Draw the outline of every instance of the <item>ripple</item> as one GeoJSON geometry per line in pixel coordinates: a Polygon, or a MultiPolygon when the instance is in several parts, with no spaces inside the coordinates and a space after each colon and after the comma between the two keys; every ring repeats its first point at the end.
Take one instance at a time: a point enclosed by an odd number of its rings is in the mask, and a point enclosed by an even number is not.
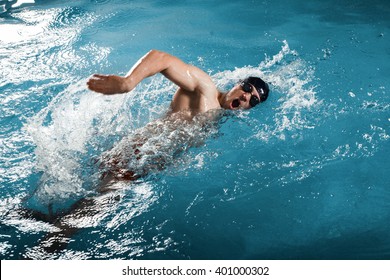
{"type": "Polygon", "coordinates": [[[87,23],[92,21],[93,20],[93,16],[85,10],[78,7],[68,7],[61,10],[54,19],[51,24],[51,27],[57,28],[61,28],[69,26],[75,26],[79,25],[83,26],[87,21],[87,23]]]}
{"type": "Polygon", "coordinates": [[[0,54],[2,61],[0,69],[3,74],[1,79],[0,84],[4,85],[8,84],[19,84],[24,81],[38,81],[56,78],[65,81],[69,79],[69,72],[82,70],[89,65],[99,63],[104,60],[109,52],[107,48],[100,49],[95,45],[85,45],[75,49],[74,45],[80,38],[81,32],[92,24],[96,17],[93,13],[88,13],[79,8],[66,8],[62,9],[56,9],[23,11],[14,16],[22,22],[19,24],[8,23],[1,26],[8,35],[0,39],[0,54]]]}
{"type": "Polygon", "coordinates": [[[89,1],[93,4],[96,4],[101,5],[106,4],[112,1],[110,0],[93,0],[89,1]]]}

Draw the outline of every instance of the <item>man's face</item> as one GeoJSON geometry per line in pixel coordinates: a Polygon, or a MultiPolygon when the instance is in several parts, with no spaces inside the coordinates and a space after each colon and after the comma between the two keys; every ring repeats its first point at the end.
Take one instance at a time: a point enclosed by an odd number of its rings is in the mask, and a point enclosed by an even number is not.
{"type": "Polygon", "coordinates": [[[239,109],[249,109],[253,106],[250,105],[250,100],[252,96],[252,95],[257,97],[260,101],[260,97],[259,94],[254,86],[252,86],[252,91],[250,92],[245,92],[241,84],[237,84],[237,85],[233,87],[231,91],[226,94],[226,97],[222,107],[226,109],[236,110],[239,109]]]}

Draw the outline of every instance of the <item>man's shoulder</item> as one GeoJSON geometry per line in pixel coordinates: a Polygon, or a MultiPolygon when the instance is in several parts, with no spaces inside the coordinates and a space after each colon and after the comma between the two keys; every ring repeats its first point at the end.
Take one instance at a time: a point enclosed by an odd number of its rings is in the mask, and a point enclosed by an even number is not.
{"type": "Polygon", "coordinates": [[[192,66],[192,70],[191,73],[186,74],[195,76],[192,78],[196,78],[197,82],[197,85],[196,90],[201,93],[204,94],[216,94],[218,91],[216,86],[210,75],[206,73],[206,72],[195,66],[192,66]]]}

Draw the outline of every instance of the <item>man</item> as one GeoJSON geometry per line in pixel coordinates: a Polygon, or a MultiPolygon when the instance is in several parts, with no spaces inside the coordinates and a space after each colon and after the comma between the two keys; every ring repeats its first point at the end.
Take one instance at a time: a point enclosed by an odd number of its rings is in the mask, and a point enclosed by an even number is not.
{"type": "MultiPolygon", "coordinates": [[[[105,75],[95,74],[86,83],[91,90],[108,95],[128,92],[134,89],[143,79],[158,73],[162,74],[179,87],[173,97],[168,115],[167,121],[162,125],[168,128],[168,134],[179,127],[174,127],[170,124],[175,120],[191,120],[196,116],[209,111],[223,108],[232,110],[249,109],[266,100],[269,92],[269,87],[261,78],[251,77],[245,79],[235,86],[227,93],[222,93],[217,89],[210,76],[200,69],[194,66],[185,63],[176,57],[160,51],[152,50],[137,62],[125,77],[113,75],[105,75]]],[[[144,176],[154,168],[163,169],[167,159],[159,157],[155,150],[145,150],[144,146],[149,147],[151,145],[144,145],[148,138],[154,133],[162,133],[157,131],[158,124],[150,123],[144,130],[134,136],[124,139],[114,148],[104,155],[101,166],[105,171],[102,178],[102,186],[108,186],[113,182],[120,180],[127,180],[132,181],[144,176]],[[129,169],[129,161],[137,161],[129,169]],[[139,165],[141,163],[141,168],[134,168],[139,165]]],[[[178,151],[170,152],[164,154],[174,154],[178,151]]],[[[181,146],[176,143],[172,143],[172,146],[181,146]]],[[[209,114],[208,118],[213,118],[213,114],[209,114]]],[[[183,136],[176,141],[183,140],[183,136]]],[[[156,147],[161,145],[154,143],[156,147]]],[[[191,142],[191,138],[186,140],[191,142]]]]}
{"type": "MultiPolygon", "coordinates": [[[[226,94],[220,92],[207,74],[195,66],[189,65],[175,57],[160,51],[152,50],[139,60],[125,77],[113,75],[102,75],[96,74],[91,77],[87,83],[90,90],[105,94],[115,94],[128,92],[134,89],[144,78],[149,77],[157,73],[161,73],[179,87],[174,96],[170,106],[170,116],[181,117],[185,119],[191,119],[197,115],[215,109],[227,109],[234,110],[251,108],[267,99],[269,91],[268,85],[261,78],[250,77],[237,84],[226,94]]],[[[164,169],[166,159],[155,154],[155,149],[143,151],[143,147],[149,135],[158,131],[152,123],[142,131],[125,139],[110,151],[107,158],[103,156],[102,164],[105,170],[102,176],[102,180],[98,190],[101,195],[110,195],[111,184],[121,180],[133,181],[147,174],[150,169],[164,169]],[[137,162],[141,161],[149,156],[153,160],[146,160],[147,164],[139,170],[129,169],[128,160],[132,158],[137,162]]],[[[67,211],[47,215],[30,211],[26,213],[38,219],[52,222],[60,230],[47,235],[40,245],[45,252],[54,252],[66,247],[69,239],[80,229],[76,226],[67,223],[67,219],[75,217],[91,216],[102,208],[98,196],[82,198],[67,211]]],[[[167,126],[168,135],[177,128],[169,122],[162,122],[167,126]]],[[[160,137],[162,141],[170,140],[163,137],[160,137]]],[[[120,199],[115,196],[114,200],[120,199]]]]}
{"type": "MultiPolygon", "coordinates": [[[[105,94],[115,94],[128,92],[134,89],[143,79],[158,73],[162,74],[179,87],[173,97],[169,111],[170,120],[179,118],[187,120],[191,120],[197,115],[213,110],[222,108],[231,110],[248,109],[266,100],[269,92],[269,87],[262,79],[254,77],[247,78],[235,86],[226,94],[219,91],[208,74],[196,67],[185,63],[176,57],[160,51],[152,50],[137,62],[125,77],[113,75],[104,75],[96,74],[91,77],[87,83],[89,89],[105,94]]],[[[135,139],[125,139],[121,142],[126,142],[127,148],[123,148],[121,144],[109,152],[102,164],[106,170],[103,176],[103,185],[109,185],[109,182],[120,180],[134,180],[145,175],[154,165],[163,168],[165,160],[152,158],[153,163],[142,167],[146,170],[138,171],[133,168],[129,168],[129,160],[136,158],[137,164],[141,158],[145,159],[152,154],[156,156],[154,151],[146,151],[142,152],[147,136],[143,135],[135,139]]],[[[152,123],[147,129],[152,130],[155,129],[152,123]]]]}
{"type": "Polygon", "coordinates": [[[185,63],[176,57],[160,51],[152,50],[137,62],[125,77],[113,75],[102,75],[96,74],[91,77],[87,83],[89,89],[105,94],[115,94],[128,92],[134,89],[143,79],[151,76],[157,73],[161,73],[179,87],[175,94],[171,103],[171,113],[175,113],[179,112],[190,118],[213,109],[217,109],[221,108],[233,110],[242,109],[248,109],[266,100],[269,92],[269,87],[262,79],[254,77],[250,77],[233,87],[229,92],[225,94],[219,91],[208,74],[196,67],[185,63]]]}

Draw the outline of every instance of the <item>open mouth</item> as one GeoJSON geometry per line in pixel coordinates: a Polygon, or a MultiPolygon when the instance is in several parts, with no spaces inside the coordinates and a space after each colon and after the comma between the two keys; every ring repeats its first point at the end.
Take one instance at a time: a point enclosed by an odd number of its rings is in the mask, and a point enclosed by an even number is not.
{"type": "Polygon", "coordinates": [[[231,104],[231,107],[234,108],[238,108],[240,104],[240,103],[239,99],[234,99],[231,104]]]}

